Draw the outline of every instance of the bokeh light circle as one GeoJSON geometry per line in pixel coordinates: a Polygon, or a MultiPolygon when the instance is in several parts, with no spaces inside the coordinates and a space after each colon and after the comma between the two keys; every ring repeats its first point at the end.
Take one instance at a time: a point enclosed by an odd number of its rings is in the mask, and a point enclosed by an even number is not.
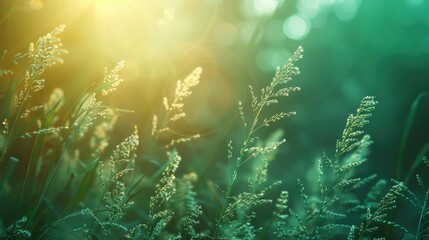
{"type": "Polygon", "coordinates": [[[257,14],[260,15],[270,14],[274,12],[278,5],[278,0],[254,0],[253,3],[255,9],[257,14]]]}
{"type": "Polygon", "coordinates": [[[355,18],[356,15],[360,4],[360,1],[356,0],[338,0],[335,5],[335,8],[334,8],[337,18],[343,21],[349,21],[355,18]]]}
{"type": "Polygon", "coordinates": [[[311,24],[309,20],[305,15],[299,14],[295,14],[286,19],[283,25],[283,31],[286,36],[291,39],[296,40],[300,40],[305,38],[309,32],[311,27],[311,24]]]}

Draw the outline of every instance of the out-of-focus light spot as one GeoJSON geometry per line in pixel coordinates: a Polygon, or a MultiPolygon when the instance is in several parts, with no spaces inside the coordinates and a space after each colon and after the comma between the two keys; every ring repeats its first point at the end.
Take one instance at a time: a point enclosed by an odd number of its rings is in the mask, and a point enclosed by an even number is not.
{"type": "Polygon", "coordinates": [[[273,13],[277,7],[279,3],[278,0],[253,0],[253,5],[258,15],[264,15],[273,13]]]}
{"type": "Polygon", "coordinates": [[[262,71],[272,71],[278,67],[284,65],[289,57],[291,56],[291,54],[287,49],[281,48],[273,48],[271,49],[263,49],[258,52],[256,56],[256,63],[258,68],[262,71]]]}
{"type": "Polygon", "coordinates": [[[352,20],[356,16],[358,8],[359,8],[360,2],[359,0],[338,0],[335,5],[335,13],[338,18],[339,19],[343,21],[348,21],[352,20]]]}
{"type": "Polygon", "coordinates": [[[244,17],[251,18],[272,14],[273,13],[283,0],[241,0],[240,5],[240,10],[244,17]]]}
{"type": "Polygon", "coordinates": [[[311,25],[311,24],[309,20],[305,15],[300,14],[296,14],[286,19],[283,25],[283,31],[285,35],[291,39],[298,40],[300,40],[306,37],[306,36],[309,32],[311,25]]]}
{"type": "Polygon", "coordinates": [[[43,1],[41,0],[30,0],[28,3],[29,7],[33,9],[38,10],[43,8],[43,1]]]}
{"type": "Polygon", "coordinates": [[[241,0],[240,5],[240,11],[243,16],[248,18],[252,18],[256,16],[256,12],[253,4],[253,0],[241,0]]]}
{"type": "Polygon", "coordinates": [[[310,18],[314,18],[318,16],[320,13],[324,13],[326,11],[330,9],[330,7],[338,0],[300,0],[298,1],[297,2],[297,6],[298,12],[299,12],[306,15],[310,18]]]}
{"type": "Polygon", "coordinates": [[[423,0],[405,0],[405,3],[411,6],[417,6],[421,4],[422,2],[423,4],[423,0]]]}
{"type": "Polygon", "coordinates": [[[227,22],[223,22],[216,25],[213,30],[213,36],[214,40],[218,45],[223,46],[229,46],[233,45],[236,41],[238,36],[237,28],[233,25],[227,22]]]}
{"type": "Polygon", "coordinates": [[[316,16],[318,14],[320,6],[319,0],[299,0],[297,3],[297,8],[299,12],[304,14],[312,18],[316,16]]]}
{"type": "Polygon", "coordinates": [[[269,22],[266,26],[264,30],[264,38],[267,42],[272,43],[278,43],[283,41],[284,39],[284,35],[282,30],[283,24],[284,23],[280,20],[276,19],[269,22]]]}

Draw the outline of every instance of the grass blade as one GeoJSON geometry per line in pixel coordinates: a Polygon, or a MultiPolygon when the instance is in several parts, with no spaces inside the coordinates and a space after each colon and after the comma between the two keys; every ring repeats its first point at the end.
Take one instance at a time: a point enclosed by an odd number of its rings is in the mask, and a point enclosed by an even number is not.
{"type": "Polygon", "coordinates": [[[398,161],[396,169],[396,179],[399,180],[402,178],[403,171],[405,158],[404,157],[406,144],[407,144],[411,129],[412,128],[416,113],[418,109],[418,107],[423,97],[429,96],[429,92],[423,92],[418,95],[413,102],[410,110],[407,116],[406,122],[402,136],[401,141],[399,153],[398,161]]]}
{"type": "Polygon", "coordinates": [[[74,199],[72,200],[67,208],[70,212],[74,211],[80,201],[84,199],[90,189],[91,185],[95,178],[96,174],[96,170],[100,160],[100,158],[97,158],[88,165],[87,170],[84,176],[74,199]]]}

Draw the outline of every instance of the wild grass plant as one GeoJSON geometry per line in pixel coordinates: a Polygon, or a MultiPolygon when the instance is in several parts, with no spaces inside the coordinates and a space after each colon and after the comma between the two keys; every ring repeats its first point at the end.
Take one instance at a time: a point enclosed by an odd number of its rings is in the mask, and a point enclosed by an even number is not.
{"type": "MultiPolygon", "coordinates": [[[[103,98],[113,92],[123,81],[120,74],[124,61],[106,70],[103,79],[87,87],[68,109],[61,109],[65,100],[63,91],[55,88],[46,103],[35,103],[32,97],[45,87],[44,73],[62,61],[61,57],[66,54],[59,36],[65,27],[61,26],[30,44],[27,52],[3,57],[0,72],[1,84],[0,182],[1,224],[0,239],[376,239],[389,238],[393,235],[403,239],[429,239],[429,191],[426,174],[415,175],[419,189],[410,189],[405,181],[379,179],[376,174],[362,176],[359,169],[365,162],[373,139],[364,131],[377,104],[375,97],[364,97],[354,114],[348,117],[343,131],[333,148],[333,154],[329,149],[315,161],[317,173],[311,181],[297,180],[296,188],[298,193],[284,188],[283,182],[270,178],[269,164],[275,160],[277,151],[286,144],[282,131],[274,131],[266,140],[259,134],[261,129],[270,129],[275,123],[297,114],[293,111],[271,112],[269,108],[300,89],[291,81],[300,73],[297,65],[303,57],[303,50],[300,46],[282,67],[277,68],[273,79],[261,88],[249,86],[250,98],[238,102],[237,113],[240,117],[242,135],[219,148],[225,149],[227,159],[223,179],[212,179],[217,186],[213,196],[203,197],[206,185],[198,183],[200,173],[194,171],[178,174],[184,160],[176,147],[182,143],[198,141],[200,134],[180,135],[173,124],[186,118],[185,100],[192,97],[193,91],[197,91],[202,69],[198,67],[182,81],[177,81],[174,93],[159,100],[161,106],[150,122],[151,131],[145,134],[137,126],[118,145],[109,147],[114,126],[122,110],[103,104],[103,98]],[[393,212],[414,208],[415,223],[395,218],[393,212]],[[16,148],[25,143],[29,153],[16,157],[16,148]],[[144,162],[156,165],[157,169],[148,173],[143,167],[144,162]],[[12,72],[12,65],[21,65],[24,72],[12,72]],[[141,144],[151,144],[142,153],[141,144]],[[151,139],[141,139],[142,134],[151,139]]],[[[413,171],[422,164],[429,168],[429,162],[424,152],[413,171]]]]}

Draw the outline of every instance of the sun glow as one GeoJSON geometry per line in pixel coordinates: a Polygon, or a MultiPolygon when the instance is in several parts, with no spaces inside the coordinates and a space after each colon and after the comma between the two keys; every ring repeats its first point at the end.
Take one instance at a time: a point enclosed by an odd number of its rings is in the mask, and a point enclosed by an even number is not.
{"type": "Polygon", "coordinates": [[[127,8],[135,1],[129,0],[94,0],[94,3],[97,9],[97,10],[107,13],[105,14],[110,14],[120,12],[125,8],[127,8]]]}
{"type": "Polygon", "coordinates": [[[177,36],[172,36],[178,32],[174,30],[176,8],[163,4],[160,2],[149,4],[147,2],[128,0],[94,0],[94,10],[97,23],[102,32],[103,38],[110,41],[106,45],[108,54],[115,58],[122,54],[127,53],[131,56],[141,58],[134,60],[144,61],[144,58],[151,58],[165,56],[172,53],[169,51],[174,44],[178,42],[177,36]]]}
{"type": "Polygon", "coordinates": [[[102,6],[115,6],[129,3],[135,1],[133,0],[92,0],[96,3],[95,4],[102,6]]]}
{"type": "MultiPolygon", "coordinates": [[[[223,63],[215,61],[217,52],[207,48],[211,43],[218,48],[225,48],[240,44],[240,26],[228,20],[220,21],[218,7],[219,1],[206,0],[202,1],[172,0],[147,1],[137,0],[59,0],[53,1],[27,0],[26,11],[31,11],[38,16],[25,24],[35,37],[51,27],[46,25],[64,23],[67,27],[63,35],[64,43],[70,53],[63,59],[68,65],[60,66],[66,68],[79,67],[79,74],[73,75],[72,79],[62,80],[65,86],[78,90],[99,79],[105,67],[113,66],[117,61],[124,60],[125,65],[121,73],[124,80],[134,87],[126,90],[129,94],[118,96],[108,96],[119,106],[127,106],[137,98],[152,104],[161,94],[167,94],[174,86],[176,80],[184,76],[195,67],[201,65],[211,77],[202,82],[198,92],[200,100],[192,105],[187,113],[190,116],[212,116],[214,120],[217,116],[228,113],[227,107],[232,98],[232,90],[228,80],[231,76],[217,72],[223,63]]],[[[202,129],[217,122],[206,121],[202,123],[189,122],[192,126],[200,124],[202,129]]],[[[142,111],[150,111],[152,106],[146,106],[142,111]]],[[[15,36],[14,39],[25,39],[20,36],[15,36]]],[[[16,19],[26,19],[16,15],[16,19]]],[[[12,33],[19,34],[19,30],[12,33]]],[[[235,57],[228,53],[229,57],[235,57]]],[[[17,11],[13,14],[22,13],[17,11]]]]}

